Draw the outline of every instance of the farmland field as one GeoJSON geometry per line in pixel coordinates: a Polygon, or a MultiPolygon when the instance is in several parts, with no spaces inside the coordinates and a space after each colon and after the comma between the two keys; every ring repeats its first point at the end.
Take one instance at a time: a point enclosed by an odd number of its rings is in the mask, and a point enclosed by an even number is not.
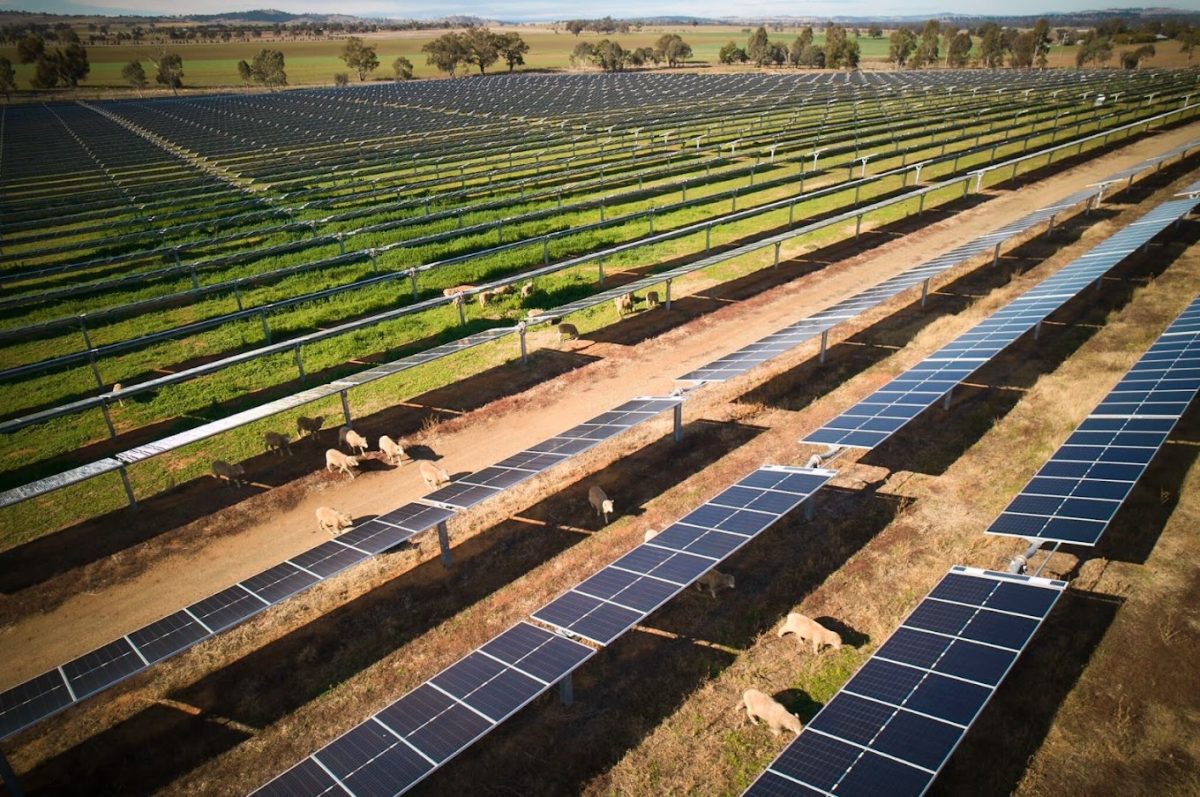
{"type": "MultiPolygon", "coordinates": [[[[1146,71],[715,72],[524,75],[223,95],[4,106],[0,134],[0,630],[23,652],[0,665],[0,696],[127,643],[140,659],[88,691],[14,729],[10,759],[35,790],[76,793],[102,780],[111,793],[245,793],[283,771],[623,551],[763,463],[802,464],[795,440],[991,313],[1193,185],[1200,112],[1190,72],[1146,71]],[[402,505],[449,512],[451,532],[438,543],[415,527],[378,550],[360,541],[353,568],[324,570],[314,509],[334,505],[363,529],[402,505]],[[692,383],[679,377],[804,317],[845,305],[822,332],[760,357],[754,379],[692,383]],[[368,436],[357,480],[326,471],[324,455],[344,422],[368,436]],[[204,632],[155,659],[136,648],[161,618],[187,613],[204,632]],[[673,444],[668,418],[608,411],[648,395],[687,404],[673,444]],[[425,490],[414,459],[435,459],[454,482],[445,501],[414,505],[425,490]],[[227,624],[197,608],[231,591],[262,601],[227,624]],[[175,752],[151,763],[116,766],[149,736],[175,752]],[[617,499],[614,524],[587,509],[588,488],[599,483],[617,499]],[[384,433],[410,448],[398,465],[373,450],[384,433]],[[324,443],[297,436],[299,416],[322,417],[324,443]],[[488,467],[532,455],[557,467],[552,478],[524,466],[488,467]],[[216,459],[244,467],[238,483],[211,476],[216,459]],[[290,437],[288,451],[263,451],[266,431],[290,437]],[[493,501],[454,503],[456,484],[493,501]],[[945,257],[923,280],[905,274],[945,257]],[[279,567],[304,583],[284,589],[279,567]],[[500,486],[464,480],[476,470],[500,486]]],[[[736,556],[738,588],[714,602],[693,592],[580,669],[581,701],[596,723],[560,762],[551,737],[590,722],[568,707],[532,707],[422,786],[433,793],[458,793],[498,772],[521,793],[740,793],[783,744],[720,713],[758,676],[808,722],[952,562],[1001,567],[1019,546],[978,532],[1196,292],[1195,222],[1184,218],[1096,282],[1094,298],[1068,294],[1037,343],[1021,342],[883,453],[845,454],[819,504],[832,514],[808,524],[795,517],[736,556]],[[841,618],[848,646],[794,669],[769,635],[780,616],[803,603],[841,618]],[[660,660],[663,689],[624,688],[660,660]],[[513,765],[530,736],[538,768],[513,765]],[[707,762],[683,773],[677,760],[707,762]]],[[[1196,546],[1179,528],[1196,495],[1180,492],[1190,461],[1168,451],[1183,472],[1152,476],[1179,515],[1144,509],[1173,548],[1196,546]]],[[[1064,751],[1048,740],[1028,781],[1020,779],[1038,738],[985,788],[1036,794],[1064,751]]],[[[197,84],[246,54],[232,46],[194,59],[197,84]]],[[[336,69],[329,42],[310,42],[288,68],[336,69]]],[[[1070,550],[1047,557],[1048,572],[1070,578],[1087,556],[1070,550]]],[[[1100,698],[1082,693],[1069,700],[1069,722],[1084,723],[1100,698]]],[[[379,40],[382,62],[409,50],[417,36],[379,40]]],[[[699,29],[698,58],[731,33],[699,29]]],[[[972,783],[968,766],[957,761],[945,783],[972,783]]],[[[1188,699],[1160,709],[1186,726],[1188,699]]],[[[1147,559],[1128,578],[1169,567],[1147,559]]]]}

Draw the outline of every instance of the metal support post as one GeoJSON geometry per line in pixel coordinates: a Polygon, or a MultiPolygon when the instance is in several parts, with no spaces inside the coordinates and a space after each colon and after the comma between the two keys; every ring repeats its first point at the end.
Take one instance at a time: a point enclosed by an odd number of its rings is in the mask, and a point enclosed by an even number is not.
{"type": "Polygon", "coordinates": [[[860,214],[856,218],[856,223],[855,240],[859,239],[859,235],[861,230],[861,224],[863,216],[864,215],[860,214]]]}
{"type": "Polygon", "coordinates": [[[1034,331],[1034,341],[1039,340],[1042,326],[1042,321],[1038,321],[1035,326],[1034,331]]]}
{"type": "Polygon", "coordinates": [[[549,257],[548,246],[549,238],[544,236],[543,241],[543,259],[544,265],[548,265],[549,261],[549,257]]]}
{"type": "Polygon", "coordinates": [[[527,324],[523,321],[518,323],[517,328],[520,342],[521,360],[521,364],[527,364],[528,360],[526,337],[527,324]]]}
{"type": "Polygon", "coordinates": [[[459,301],[455,302],[458,310],[460,325],[465,326],[466,323],[465,312],[466,297],[461,292],[458,296],[459,301]]]}
{"type": "Polygon", "coordinates": [[[131,483],[127,474],[126,467],[123,465],[118,469],[128,501],[129,507],[136,510],[138,507],[138,503],[132,489],[131,483]]]}
{"type": "Polygon", "coordinates": [[[84,313],[77,316],[79,324],[80,331],[84,340],[86,349],[91,349],[93,348],[86,325],[86,317],[84,313]]]}
{"type": "Polygon", "coordinates": [[[993,266],[998,266],[1000,257],[1001,242],[997,242],[994,247],[993,256],[993,266]]]}
{"type": "Polygon", "coordinates": [[[352,427],[352,419],[348,401],[347,391],[343,389],[339,391],[345,426],[352,427]]]}
{"type": "Polygon", "coordinates": [[[239,312],[244,310],[242,298],[240,290],[240,281],[235,281],[234,285],[235,299],[239,312]]]}
{"type": "Polygon", "coordinates": [[[102,399],[100,407],[101,405],[102,414],[111,439],[116,439],[117,434],[108,409],[108,402],[102,399]]]}
{"type": "Polygon", "coordinates": [[[568,706],[572,705],[573,701],[573,682],[572,675],[568,674],[559,681],[559,696],[562,703],[568,706]]]}
{"type": "Polygon", "coordinates": [[[417,270],[414,268],[410,268],[407,272],[410,281],[412,297],[415,302],[418,298],[418,289],[417,270]]]}
{"type": "Polygon", "coordinates": [[[707,254],[711,247],[711,235],[712,225],[710,224],[706,226],[705,233],[706,238],[705,241],[705,253],[707,254]]]}
{"type": "Polygon", "coordinates": [[[673,438],[676,443],[680,442],[682,438],[682,404],[676,404],[674,408],[673,438]]]}
{"type": "Polygon", "coordinates": [[[304,380],[306,376],[302,363],[302,359],[300,349],[300,345],[296,344],[293,348],[294,360],[299,372],[299,379],[304,380]]]}
{"type": "Polygon", "coordinates": [[[448,569],[452,566],[452,560],[449,545],[447,525],[444,521],[438,523],[436,527],[442,565],[448,569]]]}
{"type": "Polygon", "coordinates": [[[922,285],[922,289],[920,305],[923,309],[926,305],[930,282],[930,278],[928,278],[923,281],[922,285]]]}
{"type": "Polygon", "coordinates": [[[605,272],[604,267],[603,258],[599,258],[597,262],[598,268],[598,285],[603,285],[605,280],[605,272]]]}
{"type": "Polygon", "coordinates": [[[811,496],[804,502],[805,519],[808,521],[813,521],[815,514],[815,508],[811,496]]]}
{"type": "Polygon", "coordinates": [[[828,340],[828,329],[822,331],[820,341],[819,363],[824,364],[827,358],[828,340]]]}
{"type": "Polygon", "coordinates": [[[780,261],[781,246],[781,242],[775,242],[774,247],[774,268],[778,268],[780,261]]]}
{"type": "Polygon", "coordinates": [[[199,290],[200,286],[198,281],[198,277],[196,272],[196,268],[194,264],[189,264],[189,268],[193,289],[194,290],[199,290]]]}
{"type": "Polygon", "coordinates": [[[649,211],[648,215],[649,227],[649,234],[652,235],[654,234],[654,210],[653,205],[649,211]]]}
{"type": "Polygon", "coordinates": [[[943,400],[943,410],[949,410],[952,402],[953,396],[953,388],[952,390],[947,391],[943,400]]]}
{"type": "Polygon", "coordinates": [[[269,344],[272,342],[270,330],[265,311],[260,311],[259,316],[263,331],[265,341],[269,344]]]}
{"type": "MultiPolygon", "coordinates": [[[[339,232],[337,235],[337,239],[339,248],[339,256],[345,254],[344,234],[339,232]]],[[[193,270],[193,278],[194,276],[194,268],[193,270]]]]}
{"type": "Polygon", "coordinates": [[[1047,234],[1048,236],[1053,234],[1055,227],[1055,214],[1051,214],[1048,225],[1047,234]]]}
{"type": "Polygon", "coordinates": [[[919,198],[919,202],[918,213],[919,214],[923,213],[925,201],[926,194],[922,193],[919,198]]]}
{"type": "Polygon", "coordinates": [[[105,384],[99,371],[94,352],[95,351],[89,348],[88,353],[89,363],[98,387],[101,391],[105,389],[105,384]]]}
{"type": "Polygon", "coordinates": [[[671,289],[672,281],[668,279],[665,284],[665,306],[668,311],[671,309],[672,300],[671,295],[671,289]]]}
{"type": "Polygon", "coordinates": [[[377,262],[376,251],[373,247],[367,251],[370,257],[372,272],[377,274],[377,262]]]}

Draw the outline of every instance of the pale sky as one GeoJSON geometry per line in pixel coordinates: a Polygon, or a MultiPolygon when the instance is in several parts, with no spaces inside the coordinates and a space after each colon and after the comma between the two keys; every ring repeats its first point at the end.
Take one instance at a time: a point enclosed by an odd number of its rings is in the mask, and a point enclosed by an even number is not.
{"type": "MultiPolygon", "coordinates": [[[[950,12],[960,15],[1028,15],[1089,10],[1104,6],[1094,0],[1009,0],[1000,7],[992,0],[868,0],[854,4],[833,0],[799,3],[776,0],[742,0],[734,5],[720,0],[659,0],[654,4],[624,0],[587,7],[559,0],[458,0],[452,3],[415,0],[400,2],[384,0],[167,0],[0,0],[0,9],[91,14],[208,14],[269,8],[295,13],[336,13],[378,17],[409,18],[435,18],[450,14],[516,21],[535,21],[608,16],[618,17],[688,15],[717,18],[733,15],[744,17],[787,15],[819,17],[844,16],[934,16],[950,12]]],[[[1177,0],[1169,6],[1181,10],[1200,11],[1200,0],[1177,0]]]]}

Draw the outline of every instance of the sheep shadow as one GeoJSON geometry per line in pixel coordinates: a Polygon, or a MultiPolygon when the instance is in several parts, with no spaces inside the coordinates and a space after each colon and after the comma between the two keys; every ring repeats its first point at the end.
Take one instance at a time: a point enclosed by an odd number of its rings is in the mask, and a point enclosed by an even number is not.
{"type": "MultiPolygon", "coordinates": [[[[404,446],[405,457],[413,462],[424,461],[436,462],[441,460],[443,456],[435,452],[435,450],[426,444],[416,444],[404,446]]],[[[401,464],[395,467],[401,467],[404,463],[402,459],[401,464]]]]}
{"type": "Polygon", "coordinates": [[[773,694],[774,699],[784,706],[787,711],[799,717],[802,723],[806,724],[822,709],[822,704],[814,699],[804,690],[795,688],[789,688],[773,694]]]}
{"type": "Polygon", "coordinates": [[[855,629],[843,621],[827,616],[818,616],[813,619],[822,626],[838,634],[842,641],[843,645],[854,648],[862,648],[870,643],[870,636],[855,629]]]}

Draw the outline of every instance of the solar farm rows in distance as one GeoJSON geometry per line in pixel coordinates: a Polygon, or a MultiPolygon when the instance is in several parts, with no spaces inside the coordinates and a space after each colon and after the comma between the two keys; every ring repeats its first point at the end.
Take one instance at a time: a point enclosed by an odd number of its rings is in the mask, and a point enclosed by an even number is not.
{"type": "MultiPolygon", "coordinates": [[[[749,797],[783,797],[787,795],[892,795],[906,797],[924,794],[1015,663],[1068,584],[1064,581],[954,566],[745,793],[749,797]]],[[[1175,319],[986,531],[1031,539],[1093,546],[1200,389],[1200,301],[1198,297],[1175,319]],[[1079,510],[1081,502],[1102,508],[1098,511],[1079,510]]]]}
{"type": "Polygon", "coordinates": [[[714,496],[649,541],[636,547],[530,615],[532,619],[559,631],[554,634],[526,621],[519,622],[259,789],[256,795],[389,795],[403,793],[567,676],[597,651],[575,640],[581,638],[601,647],[608,645],[808,499],[833,476],[832,471],[765,465],[714,496]]]}
{"type": "Polygon", "coordinates": [[[336,537],[34,678],[0,693],[0,738],[11,735],[251,617],[273,605],[368,558],[388,551],[431,528],[441,527],[457,513],[522,482],[682,403],[682,397],[643,397],[632,400],[500,462],[440,488],[419,501],[408,503],[349,529],[336,537]]]}

